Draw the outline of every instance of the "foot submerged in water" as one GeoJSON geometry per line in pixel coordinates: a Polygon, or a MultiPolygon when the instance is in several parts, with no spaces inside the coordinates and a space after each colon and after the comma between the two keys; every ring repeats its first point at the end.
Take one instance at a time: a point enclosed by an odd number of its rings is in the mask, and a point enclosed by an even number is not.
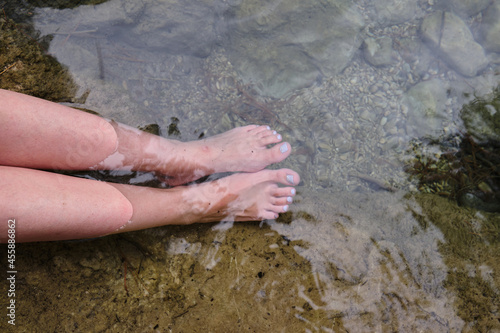
{"type": "Polygon", "coordinates": [[[262,170],[270,164],[281,162],[291,154],[291,147],[289,143],[282,142],[282,136],[268,126],[248,125],[250,126],[239,127],[203,140],[181,143],[177,149],[176,164],[185,166],[183,170],[171,170],[174,177],[168,178],[167,184],[174,186],[186,183],[214,173],[229,172],[256,172],[262,170]]]}
{"type": "Polygon", "coordinates": [[[204,183],[194,186],[189,186],[190,189],[183,194],[184,199],[192,208],[192,212],[195,216],[187,217],[190,221],[204,222],[223,221],[252,221],[278,218],[279,214],[287,211],[296,193],[293,187],[300,182],[300,176],[292,170],[288,169],[264,170],[253,173],[239,173],[211,182],[204,183]],[[287,187],[279,187],[278,184],[282,184],[287,187]]]}

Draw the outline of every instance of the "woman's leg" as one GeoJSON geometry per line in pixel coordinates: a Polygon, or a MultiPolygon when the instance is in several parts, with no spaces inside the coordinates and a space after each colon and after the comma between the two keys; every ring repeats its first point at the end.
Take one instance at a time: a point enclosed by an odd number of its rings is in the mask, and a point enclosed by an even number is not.
{"type": "Polygon", "coordinates": [[[117,135],[112,125],[102,118],[58,104],[18,93],[0,89],[0,165],[4,165],[44,169],[85,170],[99,163],[114,152],[118,144],[117,135]]]}
{"type": "Polygon", "coordinates": [[[109,122],[102,118],[61,105],[36,98],[0,89],[0,165],[5,165],[44,169],[84,170],[89,169],[114,169],[144,171],[157,171],[167,176],[171,185],[179,185],[213,173],[233,171],[255,172],[263,169],[270,164],[282,161],[291,153],[291,146],[287,143],[276,144],[282,141],[281,136],[267,127],[253,125],[237,128],[207,139],[185,143],[155,136],[115,122],[109,122]],[[267,147],[276,143],[271,149],[267,147]]]}
{"type": "Polygon", "coordinates": [[[213,222],[222,220],[241,221],[269,219],[275,218],[281,212],[286,211],[296,191],[289,185],[296,185],[300,180],[299,175],[290,169],[264,170],[254,173],[239,173],[215,181],[189,186],[181,186],[169,189],[158,189],[119,184],[113,184],[55,174],[37,170],[14,167],[0,166],[0,242],[7,242],[7,220],[16,219],[16,241],[21,242],[71,239],[97,237],[112,233],[129,231],[171,224],[186,224],[198,222],[213,222]],[[289,186],[278,188],[278,183],[289,186]]]}
{"type": "Polygon", "coordinates": [[[141,131],[119,123],[111,122],[118,136],[118,147],[116,152],[94,167],[94,169],[115,170],[156,171],[166,175],[167,182],[171,185],[180,185],[214,173],[225,172],[255,172],[263,169],[270,164],[282,161],[291,153],[291,146],[287,143],[282,143],[267,149],[269,145],[279,143],[282,139],[280,135],[265,126],[250,125],[233,129],[221,134],[202,140],[187,142],[183,142],[167,139],[141,131]]]}
{"type": "Polygon", "coordinates": [[[125,224],[131,217],[133,213],[132,204],[122,195],[120,191],[106,183],[73,177],[31,169],[12,167],[0,166],[0,242],[5,242],[7,238],[7,220],[15,219],[16,242],[71,239],[95,237],[99,235],[110,234],[125,224]]]}

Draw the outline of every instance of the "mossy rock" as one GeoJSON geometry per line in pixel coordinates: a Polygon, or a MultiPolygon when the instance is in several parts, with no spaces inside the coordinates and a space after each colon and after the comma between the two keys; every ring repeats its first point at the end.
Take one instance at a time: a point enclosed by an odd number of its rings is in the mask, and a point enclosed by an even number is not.
{"type": "Polygon", "coordinates": [[[95,5],[103,3],[108,0],[28,0],[28,3],[37,7],[50,7],[60,9],[70,8],[74,8],[83,5],[95,5]]]}
{"type": "Polygon", "coordinates": [[[14,91],[50,100],[55,101],[69,101],[73,99],[76,91],[76,87],[70,75],[66,69],[52,57],[46,54],[43,44],[45,42],[37,38],[31,37],[23,24],[23,28],[10,19],[0,18],[0,50],[4,50],[0,55],[0,88],[14,91]]]}
{"type": "Polygon", "coordinates": [[[489,96],[483,97],[477,97],[462,109],[461,116],[468,131],[475,139],[481,142],[488,141],[493,141],[500,142],[500,87],[497,87],[489,96]]]}
{"type": "Polygon", "coordinates": [[[422,209],[420,213],[414,212],[414,217],[421,221],[430,222],[439,228],[443,234],[444,238],[439,245],[440,252],[449,268],[445,285],[447,289],[456,293],[455,307],[460,317],[470,325],[470,332],[497,332],[500,328],[500,323],[498,319],[498,310],[500,303],[498,296],[498,287],[500,283],[500,266],[497,259],[500,248],[500,218],[499,214],[484,213],[478,217],[474,210],[458,207],[451,201],[432,194],[419,194],[414,197],[422,209]]]}

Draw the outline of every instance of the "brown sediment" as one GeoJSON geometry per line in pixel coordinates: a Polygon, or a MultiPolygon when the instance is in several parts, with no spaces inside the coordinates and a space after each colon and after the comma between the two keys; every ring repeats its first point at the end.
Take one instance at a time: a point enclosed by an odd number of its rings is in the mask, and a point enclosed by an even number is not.
{"type": "Polygon", "coordinates": [[[500,242],[498,236],[500,232],[500,218],[499,214],[485,213],[483,218],[479,218],[473,210],[458,207],[451,201],[436,195],[426,194],[415,196],[423,210],[422,214],[415,213],[414,216],[425,224],[428,220],[438,227],[443,233],[445,241],[440,243],[439,248],[448,269],[445,287],[456,294],[457,298],[454,305],[457,309],[458,314],[462,319],[470,324],[473,331],[492,331],[500,329],[500,315],[498,311],[500,300],[496,286],[500,286],[500,265],[498,259],[498,253],[500,253],[500,242]]]}
{"type": "Polygon", "coordinates": [[[52,57],[46,54],[38,38],[32,38],[26,33],[12,20],[5,16],[0,18],[0,49],[3,50],[0,59],[0,88],[14,91],[38,97],[53,101],[70,101],[73,99],[76,89],[71,77],[65,68],[52,57]]]}

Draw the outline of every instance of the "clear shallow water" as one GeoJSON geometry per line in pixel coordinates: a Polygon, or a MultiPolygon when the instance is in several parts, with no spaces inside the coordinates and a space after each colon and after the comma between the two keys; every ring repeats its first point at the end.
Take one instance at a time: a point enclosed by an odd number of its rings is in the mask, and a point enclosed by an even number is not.
{"type": "MultiPolygon", "coordinates": [[[[48,52],[69,68],[81,95],[88,92],[85,104],[71,103],[133,126],[157,123],[163,135],[186,140],[219,133],[235,126],[251,123],[271,124],[291,143],[295,153],[278,167],[289,167],[300,172],[303,179],[292,215],[262,224],[214,225],[163,228],[78,244],[45,244],[45,253],[35,264],[25,258],[26,287],[33,301],[51,305],[35,309],[24,319],[28,328],[38,320],[59,331],[78,328],[178,331],[237,331],[452,331],[499,330],[498,215],[468,210],[437,195],[418,195],[419,184],[403,168],[416,156],[412,141],[425,136],[448,137],[464,129],[459,110],[476,95],[483,96],[499,85],[498,53],[486,51],[486,63],[470,68],[442,48],[452,31],[469,31],[482,48],[492,48],[483,31],[487,15],[471,13],[466,1],[412,4],[401,1],[380,4],[344,1],[325,3],[321,9],[315,4],[276,1],[267,6],[253,1],[214,2],[110,1],[103,4],[66,9],[37,8],[33,19],[37,30],[53,36],[48,52]],[[441,15],[440,47],[432,47],[433,34],[423,32],[424,21],[436,13],[441,15]],[[62,313],[76,313],[72,319],[48,321],[62,313]]],[[[436,158],[442,151],[428,144],[426,158],[436,158]]],[[[26,245],[26,253],[37,253],[37,245],[26,245]]],[[[478,1],[474,7],[488,6],[478,1]]],[[[480,57],[481,51],[468,57],[480,57]]]]}

